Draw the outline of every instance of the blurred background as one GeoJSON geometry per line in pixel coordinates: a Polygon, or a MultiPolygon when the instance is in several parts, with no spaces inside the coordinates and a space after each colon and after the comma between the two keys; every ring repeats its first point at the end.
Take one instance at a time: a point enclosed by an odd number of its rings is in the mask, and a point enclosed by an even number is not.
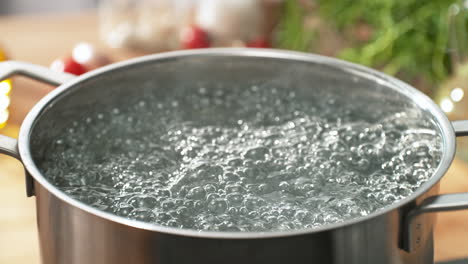
{"type": "Polygon", "coordinates": [[[51,14],[60,12],[79,11],[84,9],[95,8],[98,4],[98,0],[79,0],[71,1],[49,0],[42,1],[22,0],[7,0],[0,2],[0,15],[25,14],[51,14]]]}
{"type": "MultiPolygon", "coordinates": [[[[404,1],[392,0],[78,0],[71,1],[51,0],[1,0],[0,5],[0,60],[12,59],[26,61],[50,67],[54,70],[80,74],[113,62],[147,54],[171,50],[218,47],[276,48],[316,53],[339,58],[372,67],[406,81],[432,98],[452,120],[468,118],[468,100],[465,95],[468,84],[468,0],[408,0],[404,1]]],[[[33,199],[25,199],[21,164],[9,158],[0,158],[0,263],[38,263],[33,199]]],[[[32,106],[53,87],[22,78],[0,82],[0,133],[15,137],[24,117],[32,106]]],[[[468,219],[467,212],[442,214],[437,233],[436,258],[442,260],[468,256],[468,252],[464,247],[468,233],[468,219]]],[[[468,191],[468,180],[464,176],[468,168],[468,143],[460,139],[457,159],[442,187],[445,192],[468,191]]]]}

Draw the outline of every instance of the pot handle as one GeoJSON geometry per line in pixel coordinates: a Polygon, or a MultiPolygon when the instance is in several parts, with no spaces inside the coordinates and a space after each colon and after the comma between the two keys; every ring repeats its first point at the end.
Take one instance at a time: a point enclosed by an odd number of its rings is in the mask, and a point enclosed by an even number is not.
{"type": "MultiPolygon", "coordinates": [[[[402,248],[407,251],[410,252],[416,249],[420,246],[421,238],[424,232],[422,230],[423,228],[421,223],[417,221],[419,216],[426,213],[450,211],[468,209],[468,193],[455,193],[451,194],[446,194],[429,197],[422,201],[421,204],[407,213],[403,220],[403,235],[402,248]]],[[[456,136],[468,136],[468,120],[464,120],[460,121],[453,121],[452,124],[456,136]]]]}
{"type": "MultiPolygon", "coordinates": [[[[71,74],[53,71],[45,67],[24,62],[13,61],[0,62],[0,81],[1,81],[15,74],[23,75],[52,85],[59,85],[75,78],[76,76],[71,74]]],[[[0,134],[0,154],[5,154],[13,157],[21,161],[21,160],[17,145],[17,140],[0,134]]],[[[26,170],[26,190],[28,198],[34,194],[32,178],[26,170]]]]}
{"type": "Polygon", "coordinates": [[[17,144],[17,140],[8,136],[0,135],[0,154],[5,154],[20,160],[20,156],[18,150],[17,144]]]}
{"type": "Polygon", "coordinates": [[[22,75],[53,85],[60,85],[63,83],[70,81],[77,76],[71,74],[54,71],[46,67],[24,62],[14,61],[0,62],[0,81],[5,79],[13,75],[18,74],[22,75]]]}
{"type": "MultiPolygon", "coordinates": [[[[8,136],[0,135],[0,154],[5,154],[15,158],[21,162],[21,158],[18,149],[17,140],[8,136]]],[[[29,175],[27,171],[25,171],[25,175],[26,191],[27,196],[30,197],[34,195],[33,181],[31,176],[29,175]]]]}

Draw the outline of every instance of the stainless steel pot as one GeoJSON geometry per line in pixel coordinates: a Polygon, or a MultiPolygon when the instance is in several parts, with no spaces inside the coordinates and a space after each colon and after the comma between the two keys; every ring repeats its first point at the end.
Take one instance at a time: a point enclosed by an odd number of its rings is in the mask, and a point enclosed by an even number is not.
{"type": "Polygon", "coordinates": [[[36,196],[38,227],[42,264],[77,264],[178,263],[307,263],[362,264],[433,263],[433,240],[434,212],[456,210],[468,208],[468,193],[438,195],[439,181],[451,164],[455,151],[455,136],[468,135],[468,121],[449,122],[443,112],[427,97],[407,84],[371,69],[338,60],[314,55],[274,50],[240,49],[205,49],[207,50],[175,52],[148,56],[108,66],[77,77],[67,74],[53,72],[42,67],[20,62],[0,63],[0,79],[19,74],[60,86],[40,101],[31,111],[23,122],[18,140],[0,136],[0,152],[18,158],[25,165],[27,194],[36,196]],[[284,85],[304,87],[303,93],[336,93],[347,97],[350,103],[361,103],[372,109],[384,110],[396,107],[428,114],[441,132],[444,151],[441,162],[432,178],[409,197],[368,216],[311,230],[304,230],[261,233],[199,232],[159,226],[134,221],[103,212],[72,199],[48,182],[36,165],[44,145],[56,136],[57,131],[79,115],[76,110],[77,106],[100,104],[108,105],[128,102],[131,98],[144,96],[151,89],[190,87],[199,80],[215,83],[233,83],[248,85],[251,81],[278,82],[284,85]]]}

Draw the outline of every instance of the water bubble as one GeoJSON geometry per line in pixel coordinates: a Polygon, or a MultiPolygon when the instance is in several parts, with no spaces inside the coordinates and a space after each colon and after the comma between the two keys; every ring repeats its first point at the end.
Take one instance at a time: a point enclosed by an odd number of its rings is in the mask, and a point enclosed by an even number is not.
{"type": "Polygon", "coordinates": [[[280,190],[285,191],[289,189],[290,185],[288,182],[284,181],[283,181],[281,182],[280,182],[278,186],[280,190]]]}
{"type": "Polygon", "coordinates": [[[177,220],[173,219],[172,219],[168,221],[164,224],[170,227],[179,227],[182,225],[180,224],[179,224],[177,220]]]}
{"type": "Polygon", "coordinates": [[[136,208],[151,208],[149,209],[155,208],[158,204],[158,202],[156,198],[152,196],[146,195],[135,195],[129,199],[127,203],[131,205],[136,208]]]}
{"type": "Polygon", "coordinates": [[[205,191],[207,194],[216,192],[217,188],[215,185],[211,184],[208,184],[203,187],[205,191]]]}
{"type": "Polygon", "coordinates": [[[250,210],[254,210],[261,206],[265,205],[265,201],[262,199],[258,197],[246,197],[244,201],[245,208],[249,209],[250,210]]]}
{"type": "Polygon", "coordinates": [[[207,201],[211,201],[212,200],[220,197],[221,196],[217,193],[211,193],[213,194],[208,194],[206,198],[207,201]]]}
{"type": "Polygon", "coordinates": [[[164,189],[159,189],[155,191],[155,196],[158,197],[171,197],[171,195],[172,195],[170,190],[164,189]]]}
{"type": "Polygon", "coordinates": [[[262,147],[254,147],[256,148],[252,148],[246,151],[244,155],[244,158],[248,159],[257,160],[263,160],[269,152],[270,151],[266,148],[262,147]]]}
{"type": "Polygon", "coordinates": [[[216,199],[211,200],[208,205],[209,210],[214,213],[219,214],[220,214],[224,213],[227,209],[227,203],[224,199],[220,198],[216,198],[216,199]]]}
{"type": "Polygon", "coordinates": [[[139,221],[150,222],[154,221],[156,219],[156,215],[150,210],[145,208],[139,208],[134,210],[130,213],[130,217],[134,219],[139,221]]]}
{"type": "Polygon", "coordinates": [[[423,169],[415,169],[413,173],[413,177],[418,180],[427,180],[430,176],[429,172],[427,170],[423,169]]]}
{"type": "Polygon", "coordinates": [[[258,191],[258,193],[262,194],[266,194],[272,192],[274,190],[272,186],[270,184],[266,183],[261,183],[263,184],[258,185],[257,189],[258,191]]]}
{"type": "Polygon", "coordinates": [[[186,197],[190,199],[197,200],[201,200],[205,198],[206,194],[206,192],[204,188],[202,187],[194,187],[187,193],[186,197]]]}
{"type": "Polygon", "coordinates": [[[246,191],[245,188],[240,185],[235,184],[233,185],[227,185],[225,188],[225,192],[228,193],[244,193],[246,191]]]}
{"type": "Polygon", "coordinates": [[[243,196],[239,193],[231,193],[227,195],[226,198],[227,201],[230,206],[239,206],[243,204],[243,196]]]}
{"type": "Polygon", "coordinates": [[[381,126],[377,125],[378,126],[372,126],[364,128],[364,129],[359,135],[359,139],[362,141],[366,142],[381,143],[385,136],[385,134],[381,126]]]}
{"type": "Polygon", "coordinates": [[[244,215],[244,216],[248,214],[249,210],[245,207],[241,207],[238,212],[239,212],[240,215],[244,215]]]}
{"type": "Polygon", "coordinates": [[[173,210],[176,206],[174,202],[175,201],[168,200],[163,202],[162,201],[161,206],[164,211],[168,211],[173,210]]]}
{"type": "Polygon", "coordinates": [[[375,145],[371,144],[361,144],[363,145],[359,145],[357,150],[360,156],[366,157],[370,157],[378,154],[378,150],[376,149],[375,145]]]}
{"type": "Polygon", "coordinates": [[[235,173],[231,172],[227,171],[229,172],[225,172],[223,176],[223,179],[226,181],[236,182],[239,181],[240,177],[235,173]]]}
{"type": "Polygon", "coordinates": [[[131,205],[122,203],[123,204],[120,204],[114,209],[114,213],[121,216],[126,216],[130,215],[130,213],[135,209],[131,205]]]}

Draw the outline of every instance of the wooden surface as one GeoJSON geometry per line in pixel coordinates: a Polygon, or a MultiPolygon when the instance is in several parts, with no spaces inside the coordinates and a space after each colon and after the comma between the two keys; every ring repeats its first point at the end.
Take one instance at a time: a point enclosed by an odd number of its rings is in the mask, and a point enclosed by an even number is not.
{"type": "MultiPolygon", "coordinates": [[[[68,54],[75,43],[85,41],[93,43],[115,59],[119,60],[136,55],[129,52],[118,50],[109,50],[98,40],[97,25],[97,18],[91,13],[86,14],[60,15],[45,17],[0,17],[0,45],[7,49],[11,58],[48,66],[54,58],[68,54]]],[[[34,198],[26,198],[25,194],[23,166],[17,161],[8,157],[0,157],[0,264],[34,264],[39,263],[35,217],[34,198]]],[[[437,260],[445,260],[457,258],[468,257],[468,210],[440,214],[436,228],[436,241],[435,256],[437,260]]],[[[32,105],[53,87],[17,77],[12,94],[12,118],[9,126],[3,129],[0,133],[15,136],[18,132],[18,125],[32,105]]],[[[441,186],[441,193],[462,192],[468,192],[468,165],[460,161],[456,160],[443,180],[441,186]]]]}

